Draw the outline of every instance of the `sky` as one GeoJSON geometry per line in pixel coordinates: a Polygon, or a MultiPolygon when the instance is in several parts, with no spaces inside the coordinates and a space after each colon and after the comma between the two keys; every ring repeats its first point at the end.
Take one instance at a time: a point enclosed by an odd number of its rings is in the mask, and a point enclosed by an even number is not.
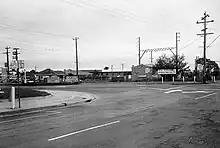
{"type": "MultiPolygon", "coordinates": [[[[194,60],[196,56],[203,57],[203,38],[197,35],[203,27],[203,25],[195,23],[200,20],[205,11],[211,16],[207,20],[214,20],[214,23],[208,23],[208,32],[212,32],[215,34],[207,36],[207,46],[220,34],[220,19],[218,16],[220,13],[220,0],[110,0],[15,0],[0,0],[0,53],[5,52],[5,46],[20,47],[20,52],[19,59],[24,60],[26,69],[34,69],[41,70],[45,68],[62,69],[75,68],[75,44],[74,37],[79,37],[78,43],[79,69],[102,69],[106,66],[113,67],[114,70],[121,70],[123,65],[125,70],[131,70],[132,65],[138,65],[138,53],[137,38],[141,36],[141,50],[147,49],[169,47],[175,47],[175,38],[176,32],[180,32],[179,54],[184,54],[189,65],[193,70],[194,66],[194,60]]],[[[220,48],[220,39],[217,39],[207,50],[207,57],[213,60],[220,61],[219,46],[220,48]]],[[[172,55],[171,51],[153,52],[153,63],[161,54],[172,55]]],[[[150,64],[150,52],[143,56],[141,63],[146,64],[150,64]]],[[[2,66],[6,60],[5,54],[0,54],[0,66],[2,66]]]]}

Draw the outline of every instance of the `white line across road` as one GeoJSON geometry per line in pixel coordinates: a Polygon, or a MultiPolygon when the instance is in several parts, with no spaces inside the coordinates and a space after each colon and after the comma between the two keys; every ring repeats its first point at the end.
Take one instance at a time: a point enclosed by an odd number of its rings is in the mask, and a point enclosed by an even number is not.
{"type": "Polygon", "coordinates": [[[187,94],[200,93],[209,93],[211,92],[205,91],[190,91],[192,92],[188,91],[189,92],[185,91],[187,92],[181,92],[187,94]]]}
{"type": "Polygon", "coordinates": [[[148,87],[146,88],[154,90],[167,91],[177,89],[179,89],[184,87],[186,86],[181,86],[177,87],[173,87],[165,89],[163,88],[156,88],[152,87],[148,87]]]}
{"type": "Polygon", "coordinates": [[[14,119],[10,120],[0,121],[0,124],[12,122],[25,120],[30,119],[42,117],[46,117],[50,115],[60,114],[62,112],[55,112],[53,113],[52,113],[44,115],[33,116],[22,118],[14,119]]]}
{"type": "Polygon", "coordinates": [[[176,90],[171,90],[163,93],[167,93],[167,94],[175,92],[182,92],[182,90],[178,90],[180,89],[176,90]]]}
{"type": "Polygon", "coordinates": [[[177,89],[185,87],[186,86],[180,86],[178,87],[173,87],[166,89],[163,90],[168,90],[177,89]]]}
{"type": "Polygon", "coordinates": [[[216,94],[218,93],[213,93],[211,94],[210,94],[203,96],[195,98],[195,100],[196,100],[208,97],[209,96],[211,96],[216,94]]]}
{"type": "Polygon", "coordinates": [[[81,130],[70,133],[56,137],[48,139],[48,141],[52,141],[67,137],[73,135],[74,135],[88,131],[103,127],[118,123],[120,122],[118,119],[117,121],[111,122],[104,124],[96,126],[81,130]]]}

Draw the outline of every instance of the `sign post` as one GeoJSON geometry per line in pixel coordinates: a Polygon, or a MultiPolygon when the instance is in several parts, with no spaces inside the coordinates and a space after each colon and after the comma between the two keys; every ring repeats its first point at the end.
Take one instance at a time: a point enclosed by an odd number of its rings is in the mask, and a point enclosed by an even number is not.
{"type": "MultiPolygon", "coordinates": [[[[164,75],[165,75],[166,78],[166,76],[167,75],[175,75],[176,73],[176,69],[160,69],[159,71],[158,69],[158,74],[163,75],[164,75]]],[[[163,76],[162,77],[162,85],[163,83],[164,80],[163,81],[163,76]]],[[[174,82],[174,76],[173,78],[173,84],[174,82]]],[[[165,77],[165,81],[166,79],[165,77]]]]}
{"type": "Polygon", "coordinates": [[[15,109],[15,87],[11,87],[11,99],[12,105],[12,109],[15,109]]]}
{"type": "Polygon", "coordinates": [[[171,74],[175,75],[176,73],[176,69],[160,69],[159,71],[158,69],[158,74],[165,74],[163,75],[171,74]]]}

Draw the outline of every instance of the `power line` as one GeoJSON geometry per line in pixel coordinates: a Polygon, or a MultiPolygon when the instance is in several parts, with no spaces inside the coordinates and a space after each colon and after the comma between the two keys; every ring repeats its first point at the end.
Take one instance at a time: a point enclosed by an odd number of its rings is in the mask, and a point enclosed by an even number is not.
{"type": "Polygon", "coordinates": [[[64,0],[59,0],[62,2],[67,4],[72,5],[76,7],[80,7],[80,8],[89,10],[93,11],[97,13],[99,10],[92,9],[91,7],[96,8],[104,10],[105,13],[109,15],[119,15],[127,18],[134,19],[135,19],[142,22],[147,23],[149,23],[146,20],[139,16],[133,13],[131,13],[125,12],[119,9],[115,8],[113,10],[105,7],[100,7],[87,2],[87,4],[85,1],[81,1],[81,2],[83,5],[78,4],[64,0]],[[88,7],[89,5],[90,7],[88,7]]]}
{"type": "MultiPolygon", "coordinates": [[[[88,5],[89,3],[89,5],[100,9],[101,8],[108,11],[108,12],[121,15],[122,16],[128,17],[132,19],[132,18],[142,21],[146,23],[148,23],[144,18],[136,14],[131,12],[127,12],[117,8],[111,7],[99,7],[90,3],[87,2],[88,5]]],[[[79,1],[84,2],[85,5],[85,2],[81,0],[79,1]]]]}
{"type": "Polygon", "coordinates": [[[201,38],[199,37],[197,38],[189,43],[189,44],[186,45],[179,50],[180,51],[186,48],[194,43],[199,39],[201,38]]]}
{"type": "MultiPolygon", "coordinates": [[[[5,39],[14,40],[12,41],[21,43],[28,44],[36,46],[39,46],[43,48],[44,45],[44,50],[53,51],[63,51],[63,49],[61,49],[61,47],[56,48],[58,47],[54,47],[48,44],[41,44],[36,42],[28,41],[19,40],[12,38],[7,38],[5,39]]],[[[11,41],[5,41],[1,40],[0,42],[4,42],[7,43],[11,41]]],[[[28,46],[30,45],[26,45],[24,46],[28,46]]]]}
{"type": "Polygon", "coordinates": [[[13,26],[7,25],[1,25],[0,23],[0,28],[8,29],[11,30],[15,30],[19,31],[24,32],[35,34],[40,34],[53,36],[58,37],[66,38],[70,38],[73,36],[68,35],[53,33],[45,32],[35,31],[23,29],[17,28],[13,26]]]}
{"type": "Polygon", "coordinates": [[[220,36],[220,35],[219,35],[206,47],[209,48],[220,36]]]}

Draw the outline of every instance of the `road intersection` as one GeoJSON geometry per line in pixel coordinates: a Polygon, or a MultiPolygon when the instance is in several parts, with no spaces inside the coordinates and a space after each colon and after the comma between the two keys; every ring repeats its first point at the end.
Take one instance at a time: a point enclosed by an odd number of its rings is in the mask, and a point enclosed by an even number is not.
{"type": "Polygon", "coordinates": [[[133,85],[129,86],[125,85],[118,86],[115,84],[111,86],[106,86],[102,85],[98,86],[75,86],[67,90],[84,91],[89,93],[93,93],[100,96],[100,98],[90,103],[77,105],[72,107],[56,109],[8,118],[0,119],[0,147],[82,147],[95,147],[105,147],[109,148],[114,147],[140,147],[140,143],[143,143],[143,139],[149,143],[145,146],[152,147],[158,144],[159,140],[154,140],[158,138],[148,137],[159,129],[162,125],[158,123],[162,122],[172,125],[174,121],[167,114],[167,118],[163,117],[157,118],[160,114],[166,113],[161,108],[169,106],[169,110],[178,102],[184,101],[187,102],[196,103],[195,101],[210,99],[210,97],[215,97],[215,99],[219,99],[219,85],[190,86],[186,85],[182,86],[165,85],[145,86],[133,85]],[[184,92],[192,92],[190,93],[182,93],[184,92]]]}

